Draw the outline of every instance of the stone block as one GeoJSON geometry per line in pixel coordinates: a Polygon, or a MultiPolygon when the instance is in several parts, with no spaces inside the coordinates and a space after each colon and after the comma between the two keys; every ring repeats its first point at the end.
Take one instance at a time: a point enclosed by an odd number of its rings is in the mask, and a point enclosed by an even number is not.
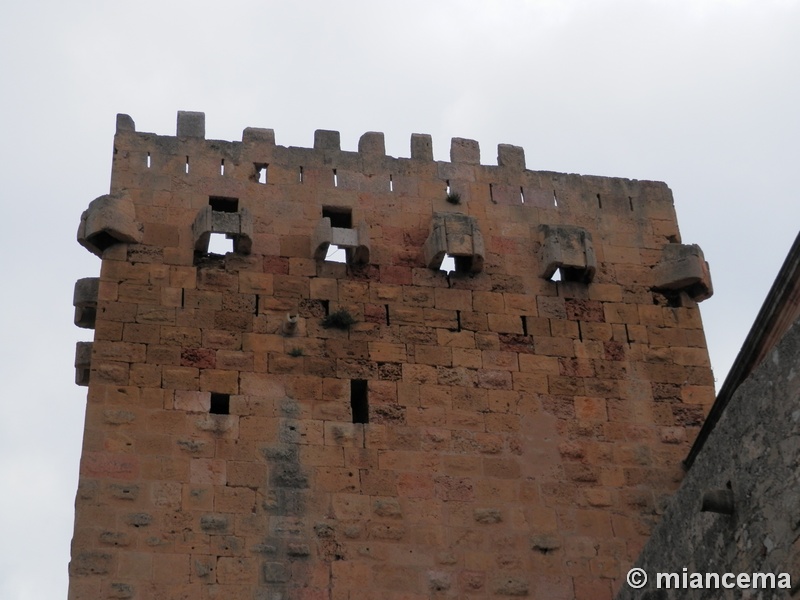
{"type": "Polygon", "coordinates": [[[205,138],[205,115],[203,112],[183,111],[178,111],[177,116],[177,137],[188,137],[205,138]]]}
{"type": "Polygon", "coordinates": [[[359,154],[366,155],[373,157],[380,157],[385,156],[385,147],[384,132],[365,132],[359,140],[358,149],[359,154]]]}
{"type": "Polygon", "coordinates": [[[74,365],[75,369],[75,379],[76,385],[88,387],[91,367],[91,359],[93,342],[77,342],[74,365]]]}
{"type": "Polygon", "coordinates": [[[570,281],[577,281],[590,282],[593,278],[596,268],[596,259],[592,242],[591,235],[582,227],[563,225],[540,225],[541,243],[539,276],[549,280],[558,268],[562,270],[562,279],[570,281]]]}
{"type": "Polygon", "coordinates": [[[133,120],[129,115],[121,113],[116,114],[116,132],[119,133],[125,131],[135,132],[135,124],[133,120]]]}
{"type": "Polygon", "coordinates": [[[423,252],[426,264],[430,269],[439,269],[446,254],[453,256],[456,262],[456,271],[464,273],[476,273],[482,271],[485,251],[483,239],[474,217],[458,213],[435,213],[432,220],[430,233],[423,247],[423,252]]]}
{"type": "Polygon", "coordinates": [[[75,325],[82,328],[93,329],[95,325],[99,283],[99,278],[92,277],[90,278],[83,278],[76,281],[73,296],[73,306],[75,307],[74,320],[75,325]]]}
{"type": "Polygon", "coordinates": [[[242,143],[256,143],[274,146],[275,144],[275,134],[273,129],[258,128],[248,127],[243,130],[242,139],[242,143]]]}
{"type": "Polygon", "coordinates": [[[498,154],[497,158],[498,166],[505,167],[517,170],[526,170],[524,148],[507,144],[498,144],[498,154]]]}
{"type": "Polygon", "coordinates": [[[452,163],[462,163],[476,165],[480,164],[480,154],[479,143],[475,140],[460,138],[452,138],[451,142],[450,157],[452,163]]]}
{"type": "Polygon", "coordinates": [[[87,209],[81,216],[77,237],[79,243],[97,256],[102,256],[104,250],[118,243],[138,243],[142,241],[143,231],[143,226],[136,221],[135,208],[130,198],[123,193],[119,193],[101,196],[92,201],[87,209]]]}
{"type": "Polygon", "coordinates": [[[668,244],[663,247],[661,260],[654,268],[654,281],[656,289],[685,292],[694,300],[699,302],[713,296],[713,291],[708,264],[705,260],[702,250],[695,244],[668,244]]]}
{"type": "Polygon", "coordinates": [[[327,130],[316,130],[314,136],[314,150],[331,150],[340,151],[340,132],[327,130]]]}
{"type": "Polygon", "coordinates": [[[433,161],[432,139],[429,134],[411,134],[411,158],[417,160],[433,161]]]}

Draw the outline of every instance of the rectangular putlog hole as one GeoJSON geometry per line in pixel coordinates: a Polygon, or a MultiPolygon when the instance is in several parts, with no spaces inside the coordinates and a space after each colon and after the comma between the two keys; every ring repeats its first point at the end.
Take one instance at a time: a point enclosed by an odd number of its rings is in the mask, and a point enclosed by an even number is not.
{"type": "Polygon", "coordinates": [[[234,213],[238,212],[238,198],[215,196],[209,196],[209,204],[214,212],[223,212],[234,213]]]}
{"type": "Polygon", "coordinates": [[[350,385],[352,423],[369,423],[368,389],[368,384],[367,380],[351,380],[350,385]]]}
{"type": "Polygon", "coordinates": [[[210,408],[209,412],[212,414],[217,414],[226,415],[230,414],[230,395],[221,393],[212,393],[210,395],[210,408]]]}

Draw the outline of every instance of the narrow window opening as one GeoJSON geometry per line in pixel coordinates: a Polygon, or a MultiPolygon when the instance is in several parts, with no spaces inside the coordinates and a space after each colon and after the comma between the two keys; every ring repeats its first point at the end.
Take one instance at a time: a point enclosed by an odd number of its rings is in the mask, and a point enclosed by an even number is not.
{"type": "Polygon", "coordinates": [[[629,201],[630,210],[633,211],[634,209],[634,207],[632,197],[628,197],[629,201]]]}
{"type": "Polygon", "coordinates": [[[457,309],[456,313],[457,325],[457,330],[459,333],[462,329],[461,318],[461,311],[457,309]]]}
{"type": "Polygon", "coordinates": [[[527,316],[521,316],[521,321],[522,325],[523,335],[527,336],[528,334],[527,316]]]}
{"type": "Polygon", "coordinates": [[[186,156],[185,169],[185,173],[188,174],[189,172],[189,156],[186,156]]]}
{"type": "Polygon", "coordinates": [[[493,184],[490,183],[489,186],[489,193],[490,201],[494,203],[495,202],[493,194],[493,184]]]}
{"type": "Polygon", "coordinates": [[[181,308],[184,308],[185,306],[185,290],[183,287],[181,290],[181,308]]]}
{"type": "Polygon", "coordinates": [[[600,194],[599,193],[595,196],[597,197],[598,207],[600,209],[602,209],[602,202],[600,194]]]}
{"type": "Polygon", "coordinates": [[[254,313],[257,317],[259,314],[259,296],[257,293],[255,296],[254,311],[254,313]]]}
{"type": "Polygon", "coordinates": [[[260,184],[266,184],[268,180],[268,175],[267,177],[268,169],[268,165],[265,163],[254,163],[255,177],[256,181],[260,184]]]}
{"type": "Polygon", "coordinates": [[[389,191],[391,192],[395,191],[393,189],[393,179],[391,173],[389,176],[389,191]]]}
{"type": "Polygon", "coordinates": [[[303,168],[301,165],[299,168],[299,183],[303,183],[304,181],[304,175],[303,168]]]}
{"type": "Polygon", "coordinates": [[[525,201],[524,190],[522,186],[520,186],[520,200],[522,204],[525,204],[525,201]]]}
{"type": "Polygon", "coordinates": [[[223,233],[211,233],[209,239],[208,254],[225,255],[225,254],[234,252],[233,243],[233,239],[228,237],[223,233]]]}
{"type": "Polygon", "coordinates": [[[214,393],[210,393],[210,408],[209,412],[212,414],[217,414],[226,415],[230,414],[230,394],[214,393]]]}
{"type": "Polygon", "coordinates": [[[224,158],[222,158],[220,164],[220,175],[224,175],[225,173],[225,163],[224,158]]]}
{"type": "Polygon", "coordinates": [[[333,175],[334,187],[338,187],[338,177],[337,170],[335,169],[333,169],[333,175]]]}
{"type": "Polygon", "coordinates": [[[446,180],[446,195],[448,195],[449,196],[451,192],[451,189],[449,180],[446,180]]]}
{"type": "Polygon", "coordinates": [[[146,162],[146,166],[148,169],[151,168],[151,153],[149,152],[147,153],[146,162]]]}
{"type": "Polygon", "coordinates": [[[234,213],[238,212],[238,199],[236,198],[215,196],[209,196],[209,204],[214,212],[223,212],[234,213]]]}
{"type": "Polygon", "coordinates": [[[554,189],[553,194],[553,206],[556,208],[558,208],[558,201],[556,192],[554,189]]]}
{"type": "Polygon", "coordinates": [[[577,323],[578,326],[579,340],[581,343],[583,340],[581,323],[579,320],[577,323]]]}
{"type": "Polygon", "coordinates": [[[369,422],[368,387],[368,382],[365,380],[351,380],[350,393],[352,420],[353,423],[363,423],[365,424],[369,422]]]}
{"type": "Polygon", "coordinates": [[[321,304],[324,310],[325,317],[326,315],[327,317],[330,313],[330,304],[329,300],[321,300],[321,304]]]}
{"type": "Polygon", "coordinates": [[[628,344],[631,344],[631,339],[629,330],[627,324],[625,324],[626,338],[628,344]]]}
{"type": "Polygon", "coordinates": [[[385,321],[387,326],[390,325],[390,318],[389,305],[385,303],[385,321]]]}

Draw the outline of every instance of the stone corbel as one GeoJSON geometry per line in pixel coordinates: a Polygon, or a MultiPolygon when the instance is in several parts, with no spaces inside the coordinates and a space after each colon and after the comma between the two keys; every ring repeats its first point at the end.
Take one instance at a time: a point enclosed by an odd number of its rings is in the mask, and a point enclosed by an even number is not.
{"type": "Polygon", "coordinates": [[[541,240],[540,259],[540,277],[550,280],[558,268],[562,271],[562,279],[569,281],[577,281],[587,283],[592,281],[596,270],[597,264],[592,241],[591,234],[581,227],[562,225],[540,225],[541,240]]]}
{"type": "Polygon", "coordinates": [[[470,216],[458,213],[434,213],[431,225],[431,230],[423,249],[425,261],[428,268],[439,269],[446,255],[452,256],[455,260],[456,272],[469,273],[477,273],[482,271],[484,262],[485,248],[483,240],[475,218],[470,216]]]}
{"type": "Polygon", "coordinates": [[[93,342],[76,342],[76,351],[74,364],[75,368],[75,383],[80,386],[88,386],[91,367],[91,358],[93,342]]]}
{"type": "Polygon", "coordinates": [[[668,244],[663,247],[661,260],[654,268],[655,289],[677,292],[684,292],[696,302],[700,302],[712,296],[713,290],[708,263],[705,260],[702,250],[695,244],[668,244]]]}
{"type": "Polygon", "coordinates": [[[101,196],[92,201],[86,211],[82,212],[77,238],[79,243],[97,256],[101,256],[104,250],[117,243],[138,243],[142,241],[143,229],[142,225],[136,221],[134,204],[128,196],[120,193],[101,196]]]}
{"type": "Polygon", "coordinates": [[[93,277],[78,279],[74,285],[73,304],[75,308],[74,319],[74,324],[80,328],[94,329],[98,297],[99,278],[93,277]]]}

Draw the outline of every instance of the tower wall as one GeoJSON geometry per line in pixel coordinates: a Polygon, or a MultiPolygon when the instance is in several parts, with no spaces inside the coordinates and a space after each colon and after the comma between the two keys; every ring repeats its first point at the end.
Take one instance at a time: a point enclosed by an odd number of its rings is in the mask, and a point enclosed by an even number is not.
{"type": "Polygon", "coordinates": [[[711,293],[707,268],[697,247],[681,245],[670,189],[663,183],[527,170],[522,149],[501,144],[497,166],[481,164],[477,141],[453,139],[450,162],[433,161],[430,136],[412,135],[411,158],[386,157],[382,133],[362,135],[357,152],[341,151],[338,132],[316,131],[314,149],[276,146],[272,130],[246,128],[241,142],[205,140],[203,113],[179,113],[177,138],[137,132],[129,116],[118,116],[110,194],[93,202],[82,218],[79,241],[102,258],[99,280],[76,286],[76,324],[95,328],[93,343],[78,347],[76,381],[89,386],[70,576],[70,598],[224,598],[228,600],[485,598],[512,597],[609,599],[681,478],[681,462],[715,394],[697,303],[711,293]],[[228,237],[233,250],[223,256],[205,251],[210,238],[228,237]],[[329,243],[345,249],[347,264],[324,259],[329,243]],[[454,257],[457,270],[449,274],[437,267],[446,254],[454,257]]]}

